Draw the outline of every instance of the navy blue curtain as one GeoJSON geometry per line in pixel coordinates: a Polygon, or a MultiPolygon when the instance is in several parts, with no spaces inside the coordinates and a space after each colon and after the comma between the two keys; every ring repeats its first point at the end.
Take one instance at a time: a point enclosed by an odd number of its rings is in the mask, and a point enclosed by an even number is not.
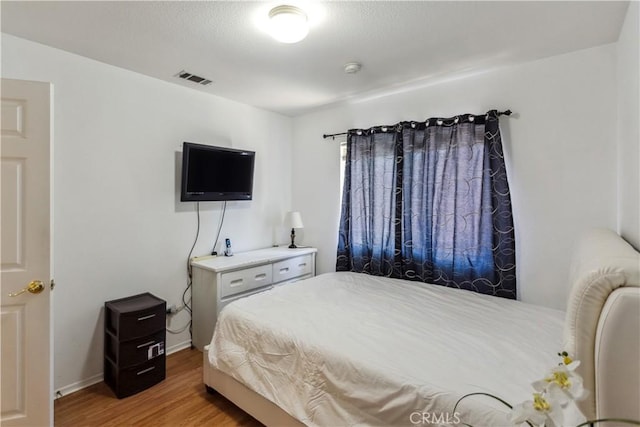
{"type": "Polygon", "coordinates": [[[347,140],[347,153],[336,271],[352,271],[450,286],[503,297],[516,299],[515,244],[511,204],[498,121],[498,112],[493,110],[483,115],[463,115],[448,119],[435,118],[422,122],[402,122],[393,126],[380,126],[365,130],[349,130],[347,140]]]}

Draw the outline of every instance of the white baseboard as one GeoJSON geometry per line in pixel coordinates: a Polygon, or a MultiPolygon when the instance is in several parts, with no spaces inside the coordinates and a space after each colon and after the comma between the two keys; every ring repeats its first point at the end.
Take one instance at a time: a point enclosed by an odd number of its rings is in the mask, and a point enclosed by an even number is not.
{"type": "Polygon", "coordinates": [[[80,390],[103,381],[103,373],[100,373],[91,377],[62,387],[56,390],[54,394],[55,399],[62,397],[80,390]]]}
{"type": "Polygon", "coordinates": [[[191,340],[186,340],[185,342],[179,343],[167,348],[166,350],[166,354],[169,355],[177,352],[191,347],[191,340]]]}
{"type": "MultiPolygon", "coordinates": [[[[100,373],[89,378],[64,386],[54,391],[54,399],[62,397],[103,381],[103,373],[100,373]]],[[[188,340],[181,343],[176,344],[166,349],[166,356],[177,352],[191,347],[191,340],[188,340]]]]}

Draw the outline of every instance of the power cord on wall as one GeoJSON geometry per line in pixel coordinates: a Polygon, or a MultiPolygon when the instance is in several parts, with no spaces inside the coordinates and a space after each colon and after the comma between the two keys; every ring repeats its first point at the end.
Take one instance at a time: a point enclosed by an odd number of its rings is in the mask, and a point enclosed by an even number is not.
{"type": "MultiPolygon", "coordinates": [[[[191,285],[192,273],[192,269],[190,260],[194,249],[199,237],[200,227],[200,215],[199,202],[196,202],[197,224],[197,228],[196,235],[194,241],[187,258],[187,264],[188,282],[188,286],[185,292],[189,289],[191,285]]],[[[183,303],[184,301],[184,292],[183,294],[183,303]]]]}
{"type": "MultiPolygon", "coordinates": [[[[170,314],[175,314],[184,309],[188,311],[190,318],[189,322],[183,327],[176,330],[173,330],[167,327],[167,332],[174,334],[178,334],[184,332],[188,327],[190,336],[192,340],[192,322],[191,318],[192,312],[191,304],[192,274],[191,257],[199,237],[201,220],[200,219],[200,207],[199,202],[196,202],[197,224],[196,236],[192,245],[187,258],[187,270],[188,278],[187,285],[184,290],[182,296],[182,306],[171,310],[170,314]],[[188,299],[187,294],[189,294],[188,299]]],[[[213,248],[212,255],[217,255],[215,249],[217,245],[223,224],[226,211],[227,202],[224,201],[222,214],[219,223],[215,241],[213,248]]]]}
{"type": "Polygon", "coordinates": [[[183,332],[188,328],[190,328],[191,324],[191,321],[189,321],[186,325],[181,328],[177,330],[173,330],[167,327],[166,330],[168,332],[172,334],[179,334],[183,332]]]}
{"type": "Polygon", "coordinates": [[[213,247],[211,254],[212,255],[217,255],[216,247],[217,247],[218,242],[221,230],[223,224],[226,211],[227,201],[224,201],[222,214],[220,219],[218,228],[215,241],[213,247]]]}
{"type": "Polygon", "coordinates": [[[190,339],[192,339],[192,324],[191,315],[192,311],[191,306],[191,296],[190,292],[192,285],[192,269],[190,261],[191,260],[191,256],[198,240],[200,229],[200,209],[199,202],[196,202],[197,224],[196,236],[188,255],[187,260],[187,270],[188,278],[187,285],[184,290],[182,296],[182,306],[174,312],[172,310],[172,314],[175,314],[183,309],[188,311],[190,318],[188,323],[183,327],[177,330],[173,330],[167,327],[167,332],[174,334],[178,334],[184,332],[187,328],[189,329],[190,339]],[[187,299],[187,293],[189,293],[189,297],[187,299]]]}

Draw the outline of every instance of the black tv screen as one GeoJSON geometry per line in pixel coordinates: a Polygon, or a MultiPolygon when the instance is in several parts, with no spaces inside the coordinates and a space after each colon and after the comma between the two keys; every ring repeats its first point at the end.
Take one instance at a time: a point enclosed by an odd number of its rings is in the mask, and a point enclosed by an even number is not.
{"type": "Polygon", "coordinates": [[[255,157],[255,151],[242,150],[185,142],[183,143],[181,201],[216,201],[239,200],[252,200],[253,180],[255,157]]]}

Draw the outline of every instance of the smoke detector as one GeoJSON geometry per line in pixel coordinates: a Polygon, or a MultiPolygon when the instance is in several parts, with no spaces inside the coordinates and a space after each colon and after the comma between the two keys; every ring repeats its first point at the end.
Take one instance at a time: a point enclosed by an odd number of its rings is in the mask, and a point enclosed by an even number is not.
{"type": "Polygon", "coordinates": [[[183,70],[174,75],[174,76],[184,80],[187,80],[194,83],[205,86],[211,84],[212,82],[213,81],[186,71],[184,70],[183,70]]]}
{"type": "Polygon", "coordinates": [[[358,62],[350,62],[344,65],[344,72],[347,74],[354,74],[360,71],[362,67],[362,64],[358,62]]]}

